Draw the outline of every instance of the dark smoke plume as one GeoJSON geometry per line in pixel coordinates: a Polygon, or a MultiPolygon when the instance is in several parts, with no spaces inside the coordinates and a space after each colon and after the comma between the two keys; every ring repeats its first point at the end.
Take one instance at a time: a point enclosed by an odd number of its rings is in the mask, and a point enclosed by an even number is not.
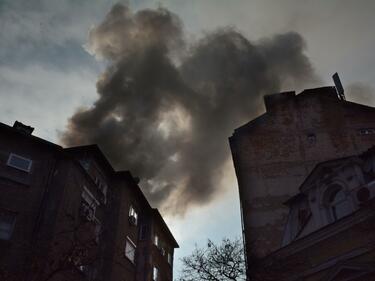
{"type": "Polygon", "coordinates": [[[346,90],[346,97],[353,101],[362,104],[366,104],[370,106],[375,106],[375,89],[368,84],[366,83],[361,82],[357,82],[348,85],[345,90],[346,90]]]}
{"type": "Polygon", "coordinates": [[[218,29],[190,46],[184,39],[183,26],[178,16],[163,8],[142,10],[133,13],[126,5],[116,4],[101,24],[89,32],[88,49],[95,55],[108,61],[110,65],[97,82],[98,99],[91,108],[81,110],[71,117],[67,130],[61,138],[65,145],[99,144],[116,168],[130,170],[142,179],[141,184],[149,199],[155,204],[171,212],[183,213],[189,205],[206,203],[221,190],[219,183],[222,177],[223,166],[229,158],[228,137],[233,129],[252,118],[262,110],[262,95],[278,92],[284,84],[296,86],[315,80],[315,75],[310,63],[304,53],[305,43],[298,33],[288,33],[255,42],[251,42],[233,28],[218,29]]]}

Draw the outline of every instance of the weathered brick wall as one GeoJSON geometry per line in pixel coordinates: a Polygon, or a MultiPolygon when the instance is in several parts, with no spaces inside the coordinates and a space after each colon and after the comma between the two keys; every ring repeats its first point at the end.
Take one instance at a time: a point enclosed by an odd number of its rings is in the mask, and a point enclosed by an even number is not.
{"type": "Polygon", "coordinates": [[[317,163],[328,160],[360,153],[375,144],[375,135],[360,135],[359,130],[363,128],[375,128],[375,109],[338,100],[332,88],[321,88],[306,91],[296,96],[288,95],[269,106],[266,114],[236,130],[230,140],[231,148],[238,181],[243,217],[243,224],[249,257],[251,252],[259,256],[264,256],[280,247],[288,210],[283,204],[291,196],[297,193],[299,186],[317,163]]]}

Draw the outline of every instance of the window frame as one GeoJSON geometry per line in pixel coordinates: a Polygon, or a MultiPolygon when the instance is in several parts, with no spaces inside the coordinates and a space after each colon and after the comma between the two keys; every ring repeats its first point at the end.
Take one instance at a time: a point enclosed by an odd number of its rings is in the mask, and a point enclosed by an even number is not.
{"type": "Polygon", "coordinates": [[[129,210],[129,217],[134,217],[135,219],[135,226],[139,225],[138,224],[138,213],[136,209],[135,210],[134,205],[130,205],[129,210]]]}
{"type": "Polygon", "coordinates": [[[108,187],[107,183],[103,180],[103,177],[99,175],[95,175],[94,177],[94,181],[97,188],[99,190],[103,197],[103,203],[106,204],[107,202],[107,193],[108,187]]]}
{"type": "Polygon", "coordinates": [[[10,153],[6,164],[11,167],[25,172],[30,173],[33,162],[33,160],[19,155],[14,153],[10,153]],[[23,168],[18,166],[11,163],[11,159],[14,158],[18,158],[22,160],[24,160],[28,162],[28,168],[26,169],[23,168]]]}
{"type": "Polygon", "coordinates": [[[167,253],[167,258],[168,264],[172,266],[173,261],[173,257],[171,252],[169,250],[167,253]]]}
{"type": "Polygon", "coordinates": [[[327,188],[324,193],[324,204],[326,208],[327,217],[328,223],[333,223],[349,215],[354,212],[353,204],[352,204],[350,196],[349,197],[347,193],[346,195],[346,190],[344,186],[343,185],[336,182],[331,184],[327,187],[327,188]],[[347,213],[343,215],[339,215],[337,212],[337,205],[344,203],[345,203],[347,208],[350,208],[350,210],[348,209],[347,213]],[[338,201],[335,199],[337,195],[342,192],[344,196],[344,198],[338,201]]]}
{"type": "Polygon", "coordinates": [[[153,244],[157,247],[159,248],[160,244],[159,237],[157,234],[154,234],[153,244]]]}
{"type": "Polygon", "coordinates": [[[154,281],[158,281],[159,279],[159,268],[155,266],[153,266],[153,270],[152,279],[154,281]]]}
{"type": "Polygon", "coordinates": [[[95,220],[96,218],[95,213],[96,215],[96,209],[99,205],[100,207],[100,203],[95,197],[89,190],[86,186],[83,186],[81,194],[81,200],[80,209],[85,210],[83,209],[88,209],[92,211],[92,212],[87,218],[90,220],[95,220]],[[90,196],[91,201],[91,205],[90,203],[84,194],[87,194],[89,198],[90,196]]]}
{"type": "Polygon", "coordinates": [[[125,242],[124,254],[127,259],[132,263],[135,264],[136,260],[136,253],[137,247],[135,243],[133,242],[129,236],[127,236],[125,242]],[[131,258],[132,257],[128,255],[129,250],[128,252],[127,249],[129,244],[132,248],[133,252],[133,257],[131,258]],[[132,259],[133,258],[133,261],[132,259]]]}
{"type": "Polygon", "coordinates": [[[166,251],[164,247],[160,247],[160,252],[163,257],[165,257],[166,253],[166,251]]]}

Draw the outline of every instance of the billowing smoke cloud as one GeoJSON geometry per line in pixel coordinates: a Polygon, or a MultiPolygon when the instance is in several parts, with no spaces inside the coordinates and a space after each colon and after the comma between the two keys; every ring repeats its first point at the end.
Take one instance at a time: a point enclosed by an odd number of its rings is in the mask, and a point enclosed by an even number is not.
{"type": "Polygon", "coordinates": [[[315,79],[314,71],[304,53],[305,43],[298,33],[288,33],[255,42],[250,41],[233,28],[223,28],[207,34],[197,42],[188,45],[184,37],[183,25],[178,16],[163,8],[142,10],[133,13],[128,6],[116,4],[100,25],[91,30],[87,47],[92,54],[109,62],[109,66],[97,82],[98,99],[91,108],[79,110],[70,120],[67,131],[62,135],[62,141],[67,145],[99,144],[116,168],[130,170],[142,179],[141,185],[150,200],[155,204],[171,212],[183,213],[189,205],[206,203],[223,189],[218,185],[222,177],[222,168],[230,156],[227,138],[236,127],[256,116],[262,109],[262,95],[279,91],[283,85],[298,86],[315,79]]]}
{"type": "Polygon", "coordinates": [[[361,104],[366,104],[370,106],[375,106],[375,89],[370,85],[366,83],[361,82],[357,82],[355,83],[349,84],[346,88],[346,95],[348,99],[361,104]]]}

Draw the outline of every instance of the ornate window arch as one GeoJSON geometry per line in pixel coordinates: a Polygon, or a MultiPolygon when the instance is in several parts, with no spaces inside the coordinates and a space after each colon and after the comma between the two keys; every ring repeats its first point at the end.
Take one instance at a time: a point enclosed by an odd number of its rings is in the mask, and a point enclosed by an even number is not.
{"type": "Polygon", "coordinates": [[[346,193],[344,187],[337,183],[329,185],[324,194],[324,204],[327,210],[328,222],[332,223],[348,215],[354,211],[354,210],[349,197],[346,193]]]}

